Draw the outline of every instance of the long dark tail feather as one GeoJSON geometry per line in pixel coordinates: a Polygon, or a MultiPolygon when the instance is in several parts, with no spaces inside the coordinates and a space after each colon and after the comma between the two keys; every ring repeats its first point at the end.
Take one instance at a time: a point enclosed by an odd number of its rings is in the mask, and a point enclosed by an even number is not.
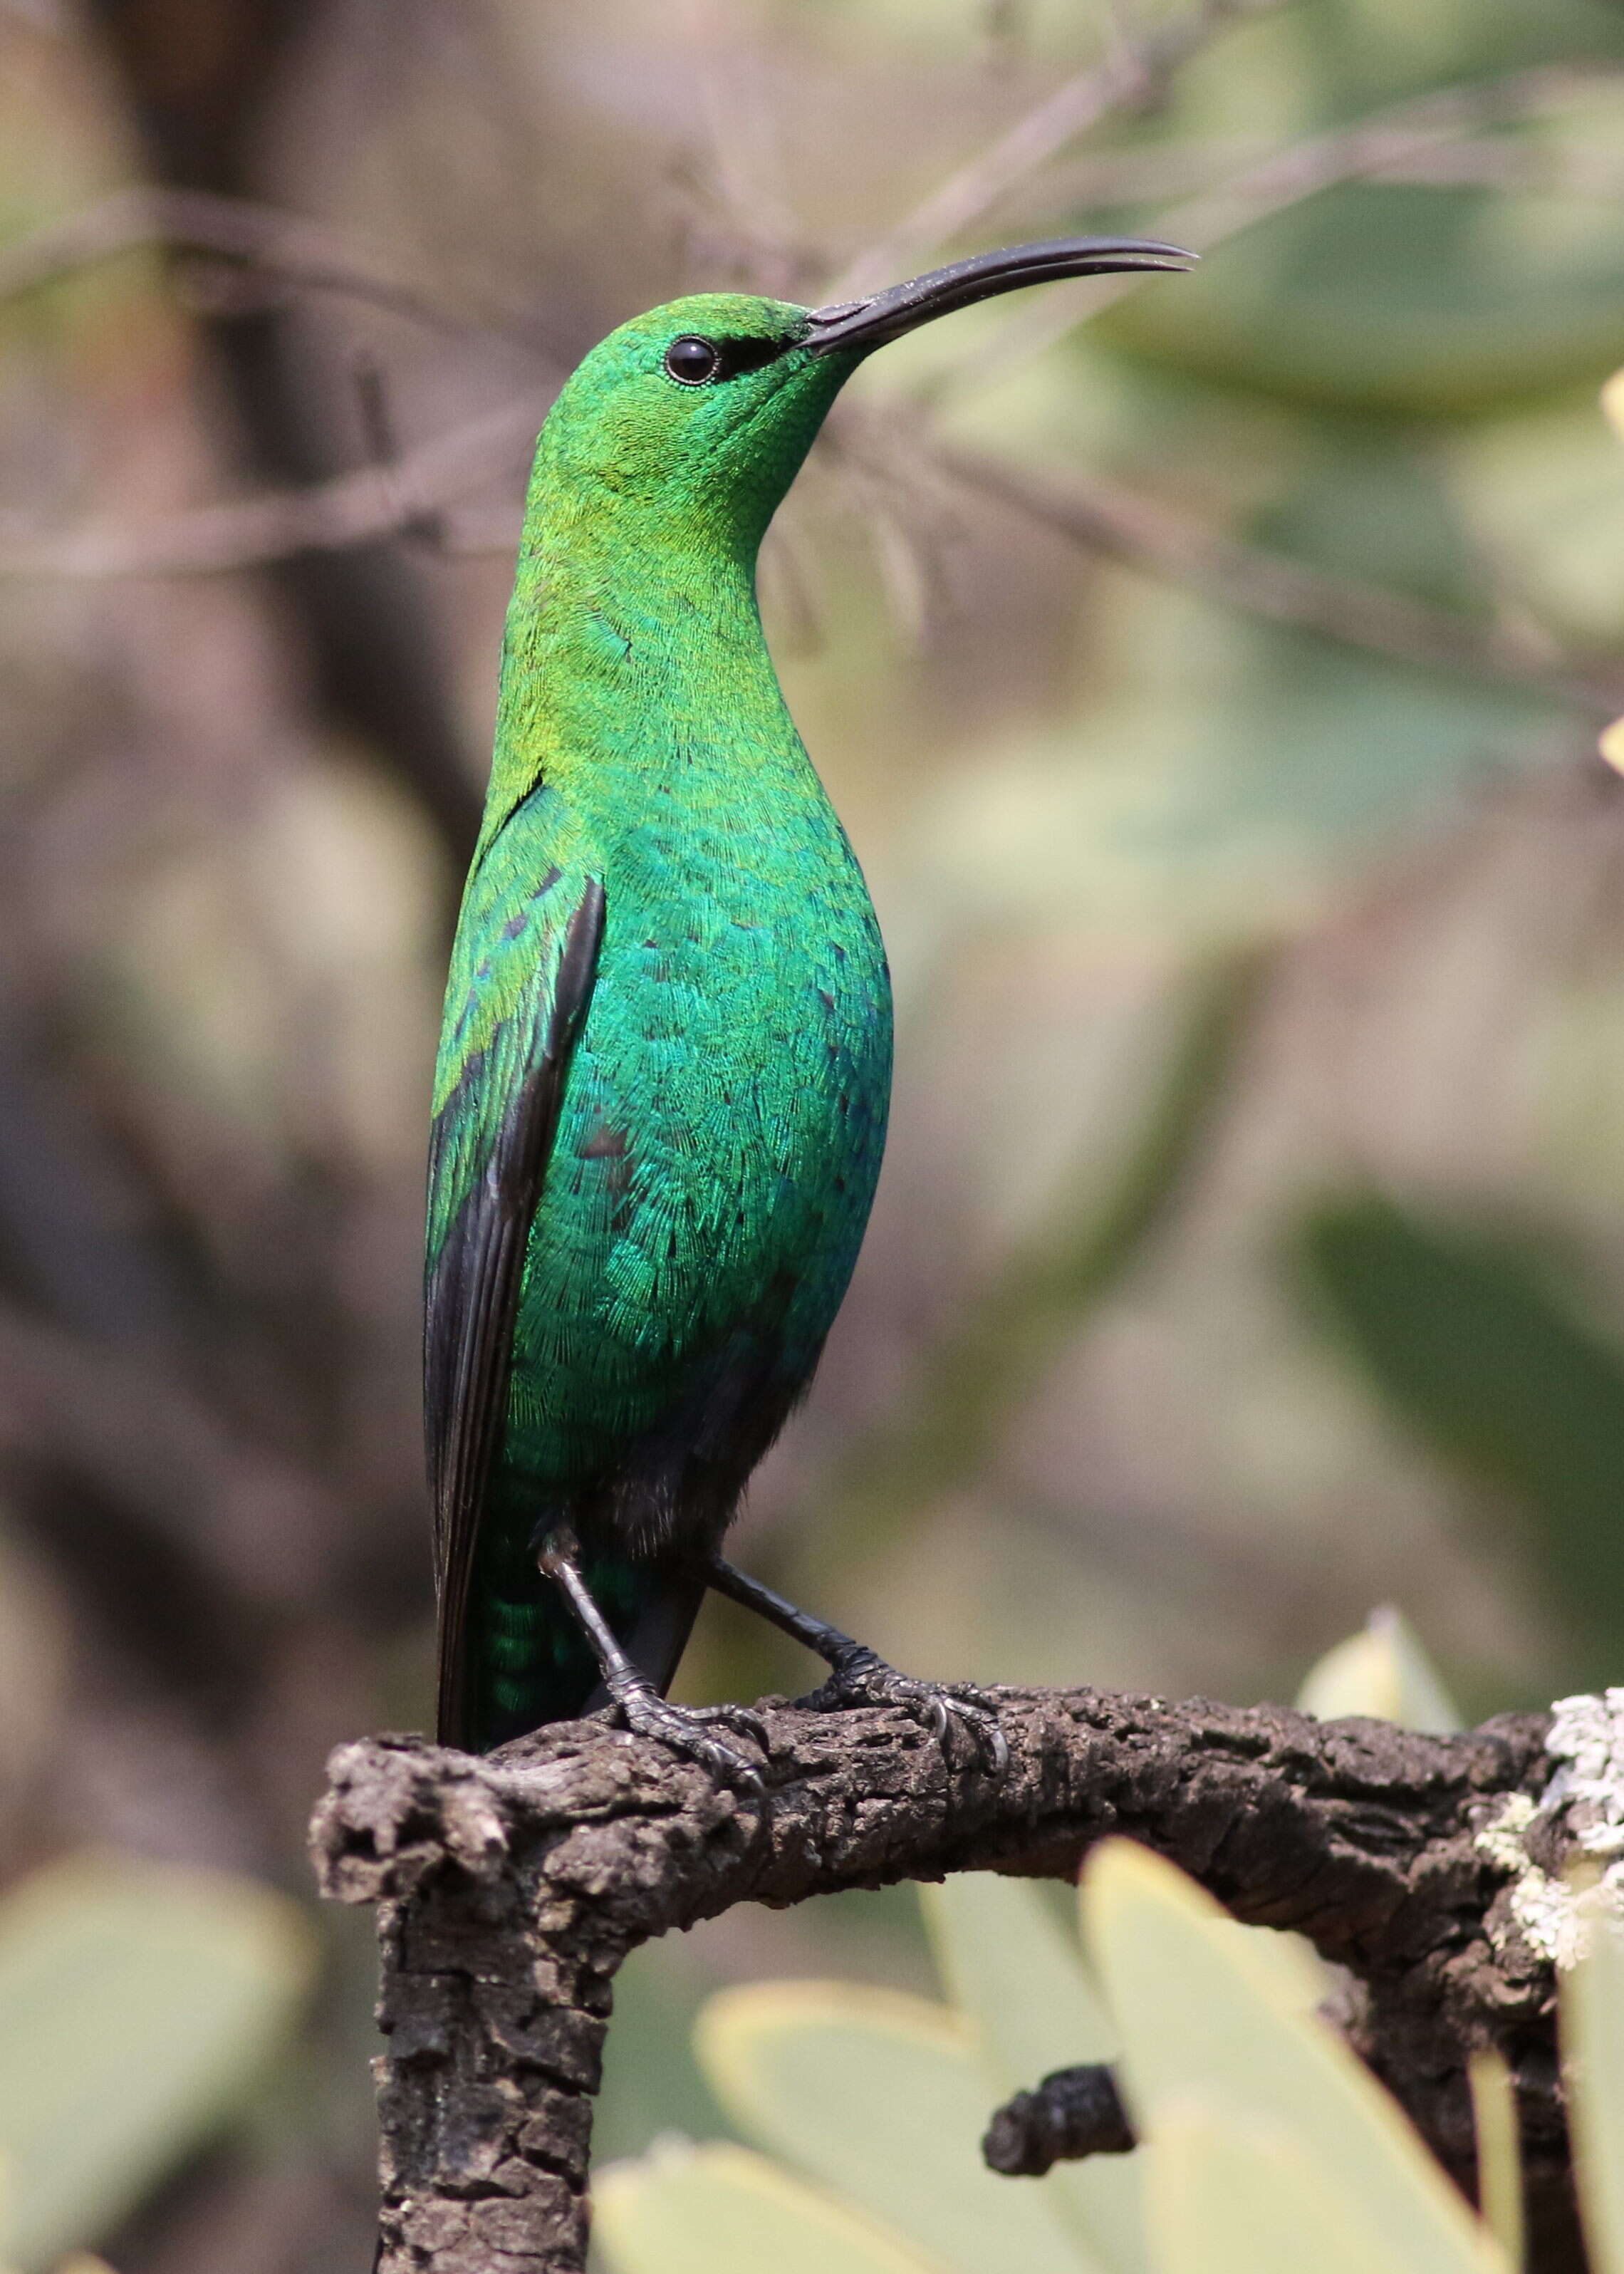
{"type": "MultiPolygon", "coordinates": [[[[497,1585],[482,1586],[477,1575],[463,1644],[465,1675],[460,1686],[464,1704],[459,1730],[440,1730],[441,1742],[481,1752],[551,1722],[578,1718],[608,1702],[595,1653],[562,1599],[526,1555],[516,1570],[489,1575],[497,1585]]],[[[662,1694],[669,1688],[705,1592],[705,1578],[691,1569],[633,1562],[622,1557],[588,1555],[583,1558],[583,1577],[628,1657],[662,1694]]]]}

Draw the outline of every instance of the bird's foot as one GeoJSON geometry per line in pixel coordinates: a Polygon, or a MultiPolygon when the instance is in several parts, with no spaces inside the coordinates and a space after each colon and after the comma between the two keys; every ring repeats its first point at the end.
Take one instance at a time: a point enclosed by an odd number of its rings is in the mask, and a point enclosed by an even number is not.
{"type": "Polygon", "coordinates": [[[633,1734],[658,1740],[719,1778],[757,1794],[763,1789],[762,1768],[743,1751],[710,1731],[718,1725],[751,1738],[768,1751],[767,1732],[759,1716],[747,1706],[729,1705],[699,1708],[680,1707],[662,1698],[650,1683],[610,1684],[613,1694],[613,1711],[633,1734]]]}
{"type": "Polygon", "coordinates": [[[895,1668],[864,1645],[854,1645],[834,1662],[830,1677],[807,1702],[826,1711],[855,1705],[896,1705],[921,1718],[939,1743],[945,1741],[950,1726],[959,1727],[972,1737],[985,1766],[995,1779],[1002,1778],[1009,1763],[1009,1749],[994,1703],[984,1692],[969,1683],[941,1684],[906,1675],[895,1668]]]}

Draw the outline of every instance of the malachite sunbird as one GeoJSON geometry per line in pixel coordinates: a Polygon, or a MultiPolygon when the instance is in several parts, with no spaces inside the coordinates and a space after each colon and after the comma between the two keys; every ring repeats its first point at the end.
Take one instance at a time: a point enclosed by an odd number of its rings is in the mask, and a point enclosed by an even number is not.
{"type": "Polygon", "coordinates": [[[758,620],[755,570],[760,540],[842,385],[873,349],[943,313],[1041,279],[1188,266],[1178,248],[1131,239],[1065,238],[964,260],[874,296],[815,310],[732,293],[682,298],[620,327],[589,355],[562,389],[539,434],[505,635],[492,774],[452,953],[432,1106],[426,1267],[425,1397],[439,1604],[440,1740],[475,1751],[602,1705],[730,1778],[757,1776],[729,1727],[751,1728],[743,1708],[682,1711],[664,1698],[707,1586],[758,1610],[826,1658],[826,1698],[893,1698],[921,1710],[941,1735],[956,1714],[998,1766],[1004,1743],[984,1700],[913,1680],[732,1569],[718,1551],[748,1478],[808,1383],[856,1260],[883,1156],[891,1068],[891,1002],[883,942],[861,870],[786,708],[758,620]]]}

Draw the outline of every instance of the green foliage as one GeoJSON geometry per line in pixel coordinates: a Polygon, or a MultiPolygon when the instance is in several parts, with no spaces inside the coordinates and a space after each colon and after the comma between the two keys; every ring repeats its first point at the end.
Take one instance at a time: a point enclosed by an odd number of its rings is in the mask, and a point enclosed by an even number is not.
{"type": "Polygon", "coordinates": [[[704,2010],[696,2041],[702,2063],[722,2104],[746,2136],[921,2247],[933,2265],[964,2274],[1104,2274],[1100,2263],[1078,2250],[1067,2234],[1055,2190],[1044,2184],[1011,2202],[1008,2187],[982,2165],[975,2146],[988,2113],[987,2077],[971,2030],[938,2006],[892,1993],[838,1984],[808,1983],[759,1985],[723,1992],[704,2010]]]}
{"type": "MultiPolygon", "coordinates": [[[[1332,2029],[1291,1996],[1251,1938],[1237,1937],[1221,1908],[1169,1865],[1128,1844],[1111,1842],[1092,1859],[1083,1887],[1085,1942],[1102,1974],[1123,2030],[1125,2095],[1141,2135],[1154,2147],[1162,2121],[1191,2107],[1241,2156],[1254,2137],[1299,2170],[1303,2205],[1319,2193],[1347,2202],[1380,2249],[1365,2264],[1422,2265],[1443,2274],[1466,2274],[1492,2264],[1468,2210],[1378,2084],[1332,2029]]],[[[1162,2214],[1154,2152],[1147,2159],[1156,2233],[1162,2214]]],[[[1163,2263],[1193,2264],[1183,2250],[1163,2263]]],[[[1222,2211],[1222,2201],[1207,2202],[1207,2214],[1222,2211]]]]}
{"type": "Polygon", "coordinates": [[[1602,1656],[1624,1629],[1624,1572],[1617,1555],[1618,1480],[1624,1465],[1624,1351],[1585,1321],[1554,1287],[1538,1260],[1500,1237],[1434,1222],[1374,1194],[1320,1209],[1304,1227],[1303,1255],[1308,1279],[1351,1353],[1390,1405],[1445,1458],[1507,1496],[1537,1536],[1540,1567],[1602,1656]]]}
{"type": "Polygon", "coordinates": [[[313,1952],[307,1927],[293,1904],[248,1880],[119,1858],[84,1857],[35,1873],[0,1903],[0,2258],[32,2274],[72,2248],[98,2240],[197,2144],[239,2108],[292,2016],[311,1977],[313,1952]]]}
{"type": "Polygon", "coordinates": [[[1161,2172],[1154,2206],[1159,2274],[1298,2274],[1309,2264],[1327,2274],[1402,2274],[1409,2263],[1387,2248],[1365,2216],[1357,2193],[1342,2182],[1327,2157],[1312,2156],[1276,2130],[1229,2124],[1214,2114],[1209,2103],[1171,2106],[1163,2118],[1154,2148],[1161,2172]]]}
{"type": "Polygon", "coordinates": [[[1385,1606],[1372,1614],[1364,1630],[1327,1653],[1305,1677],[1296,1701],[1301,1709],[1326,1721],[1357,1714],[1390,1721],[1405,1727],[1439,1734],[1458,1731],[1465,1723],[1409,1624],[1395,1609],[1385,1606]]]}
{"type": "Polygon", "coordinates": [[[620,2166],[605,2173],[594,2190],[598,2235],[613,2264],[628,2268],[658,2267],[662,2274],[721,2274],[721,2270],[774,2270],[774,2274],[936,2274],[931,2263],[841,2203],[805,2186],[771,2163],[732,2145],[693,2149],[661,2147],[641,2166],[620,2166]]]}
{"type": "Polygon", "coordinates": [[[1473,2054],[1469,2064],[1469,2079],[1474,2115],[1481,2209],[1485,2223],[1514,2268],[1520,2268],[1523,2260],[1524,2225],[1520,2146],[1520,2123],[1514,2078],[1505,2059],[1499,2053],[1485,2048],[1473,2054]]]}
{"type": "Polygon", "coordinates": [[[1596,2274],[1624,2274],[1624,1940],[1617,1929],[1594,1933],[1585,1960],[1565,1975],[1560,1984],[1562,2047],[1575,2086],[1570,2119],[1587,2241],[1596,2274]]]}
{"type": "MultiPolygon", "coordinates": [[[[1616,230],[1597,200],[1515,181],[1426,187],[1388,182],[1340,182],[1241,229],[1187,294],[1126,301],[1109,320],[1118,336],[1214,377],[1320,403],[1377,407],[1401,414],[1471,411],[1605,369],[1616,344],[1624,288],[1616,230]]],[[[1482,89],[1583,53],[1597,65],[1588,86],[1555,81],[1537,104],[1538,123],[1506,137],[1512,156],[1532,145],[1560,181],[1562,158],[1604,136],[1618,90],[1605,72],[1623,49],[1616,12],[1590,0],[1568,0],[1536,10],[1508,4],[1462,7],[1442,0],[1397,11],[1385,0],[1331,0],[1331,5],[1280,11],[1214,46],[1182,76],[1175,101],[1155,131],[1180,140],[1255,132],[1264,118],[1281,141],[1331,132],[1354,117],[1389,115],[1462,83],[1482,89]]],[[[1185,215],[1164,213],[1174,237],[1185,215]]]]}
{"type": "MultiPolygon", "coordinates": [[[[1120,2051],[1120,2033],[1071,1935],[1030,1886],[993,1874],[966,1872],[919,1892],[942,1980],[951,2003],[974,2031],[984,2081],[1002,2097],[1025,2088],[1050,2070],[1083,2062],[1114,2059],[1120,2051]]],[[[1139,2175],[1128,2158],[1097,2158],[1086,2164],[1057,2165],[1045,2181],[1076,2237],[1109,2268],[1132,2274],[1145,2263],[1139,2175]]]]}

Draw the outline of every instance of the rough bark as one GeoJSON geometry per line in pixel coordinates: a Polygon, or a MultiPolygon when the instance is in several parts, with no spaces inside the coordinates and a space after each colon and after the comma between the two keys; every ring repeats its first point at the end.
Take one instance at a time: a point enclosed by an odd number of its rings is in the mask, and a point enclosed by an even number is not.
{"type": "Polygon", "coordinates": [[[996,1783],[966,1742],[946,1753],[902,1711],[763,1705],[771,1747],[761,1795],[726,1788],[663,1747],[590,1722],[554,1727],[479,1761],[410,1737],[380,1737],[341,1749],[312,1836],[323,1891],[340,1900],[379,1904],[387,2052],[378,2066],[382,2146],[380,2274],[578,2274],[584,2253],[590,2113],[616,1969],[638,1943],[751,1900],[782,1906],[840,1889],[984,1869],[1070,1879],[1101,1836],[1125,1833],[1173,1859],[1249,1922],[1299,1930],[1364,1984],[1352,2034],[1454,2169],[1470,2179],[1472,2153],[1462,2066],[1468,2047],[1496,2044],[1517,2075],[1534,2192],[1566,2192],[1566,2152],[1554,2056],[1551,1971],[1511,1919],[1511,1870],[1478,1837],[1515,1794],[1536,1800],[1550,1779],[1546,1716],[1505,1717],[1458,1738],[1434,1738],[1365,1721],[1323,1724],[1281,1708],[1242,1709],[1084,1690],[997,1692],[1011,1757],[996,1783]]]}

